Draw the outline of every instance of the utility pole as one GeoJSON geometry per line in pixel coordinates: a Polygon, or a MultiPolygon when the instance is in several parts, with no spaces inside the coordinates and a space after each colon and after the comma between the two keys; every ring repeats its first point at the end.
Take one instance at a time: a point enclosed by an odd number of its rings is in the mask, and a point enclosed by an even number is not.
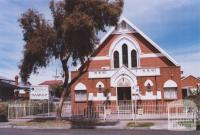
{"type": "Polygon", "coordinates": [[[56,72],[55,76],[53,76],[55,79],[56,81],[59,77],[57,74],[57,70],[56,68],[56,72]]]}

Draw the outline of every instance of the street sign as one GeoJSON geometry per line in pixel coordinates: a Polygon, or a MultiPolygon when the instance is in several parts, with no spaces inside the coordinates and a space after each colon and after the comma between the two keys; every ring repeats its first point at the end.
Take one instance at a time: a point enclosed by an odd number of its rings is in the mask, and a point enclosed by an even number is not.
{"type": "Polygon", "coordinates": [[[30,89],[30,100],[45,100],[45,99],[49,100],[49,87],[45,85],[41,86],[32,86],[30,89]]]}

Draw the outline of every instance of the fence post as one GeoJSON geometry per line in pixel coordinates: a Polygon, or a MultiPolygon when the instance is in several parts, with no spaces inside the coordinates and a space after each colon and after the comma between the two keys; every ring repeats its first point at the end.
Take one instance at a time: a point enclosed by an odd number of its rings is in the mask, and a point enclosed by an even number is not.
{"type": "Polygon", "coordinates": [[[15,107],[15,112],[16,118],[15,116],[16,120],[18,116],[17,107],[15,107]]]}
{"type": "Polygon", "coordinates": [[[104,112],[104,122],[106,119],[106,108],[104,104],[104,110],[103,108],[104,112]]]}
{"type": "Polygon", "coordinates": [[[119,114],[120,114],[119,109],[120,111],[119,106],[118,104],[117,109],[118,117],[118,121],[120,119],[119,114]]]}
{"type": "Polygon", "coordinates": [[[26,106],[24,102],[24,108],[23,117],[26,116],[26,106]]]}
{"type": "Polygon", "coordinates": [[[167,106],[168,119],[168,129],[170,129],[170,123],[171,125],[170,121],[170,117],[169,106],[167,106]]]}
{"type": "Polygon", "coordinates": [[[9,114],[10,116],[9,109],[10,103],[9,105],[8,103],[8,119],[10,118],[9,114]]]}
{"type": "Polygon", "coordinates": [[[134,110],[133,105],[133,101],[131,101],[132,113],[132,120],[134,120],[134,110]]]}

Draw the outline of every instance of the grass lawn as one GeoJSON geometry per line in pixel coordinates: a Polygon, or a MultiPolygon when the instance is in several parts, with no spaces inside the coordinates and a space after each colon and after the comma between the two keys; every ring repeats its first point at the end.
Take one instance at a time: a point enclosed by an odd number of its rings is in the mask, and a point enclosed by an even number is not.
{"type": "Polygon", "coordinates": [[[34,119],[34,120],[23,122],[15,122],[14,125],[19,126],[31,126],[41,128],[55,127],[56,128],[66,128],[70,126],[71,124],[71,122],[67,120],[63,120],[47,119],[34,119]]]}
{"type": "Polygon", "coordinates": [[[64,120],[48,119],[34,119],[34,120],[23,122],[17,122],[13,123],[14,125],[19,126],[29,126],[41,128],[51,128],[49,127],[56,128],[95,128],[97,126],[108,126],[117,124],[119,122],[106,122],[94,120],[64,120]]]}
{"type": "Polygon", "coordinates": [[[148,128],[154,125],[154,123],[148,122],[129,122],[127,125],[127,127],[131,128],[138,127],[148,128]]]}

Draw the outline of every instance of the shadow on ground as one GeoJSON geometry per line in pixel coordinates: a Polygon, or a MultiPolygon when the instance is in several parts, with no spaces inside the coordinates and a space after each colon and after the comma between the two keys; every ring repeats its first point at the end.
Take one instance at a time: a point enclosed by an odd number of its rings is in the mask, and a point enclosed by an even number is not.
{"type": "Polygon", "coordinates": [[[120,122],[118,121],[104,121],[94,120],[96,119],[92,120],[87,120],[83,119],[85,120],[72,120],[71,123],[71,128],[74,129],[95,129],[97,125],[98,126],[114,126],[118,124],[120,122]]]}

